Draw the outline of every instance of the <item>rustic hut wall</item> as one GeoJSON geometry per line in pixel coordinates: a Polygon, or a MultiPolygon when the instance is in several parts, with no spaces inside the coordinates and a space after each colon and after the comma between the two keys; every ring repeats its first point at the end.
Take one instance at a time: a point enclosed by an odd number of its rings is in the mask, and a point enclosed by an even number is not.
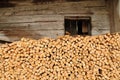
{"type": "Polygon", "coordinates": [[[92,19],[92,35],[104,34],[105,33],[109,32],[110,30],[108,10],[107,11],[106,5],[104,0],[91,0],[93,1],[87,0],[81,0],[83,1],[75,2],[58,2],[42,4],[39,5],[30,3],[20,3],[15,6],[16,7],[4,8],[0,8],[0,39],[9,41],[13,41],[18,40],[22,37],[26,37],[35,38],[37,39],[43,37],[49,37],[54,38],[60,35],[64,35],[64,17],[67,16],[90,16],[92,19]]]}

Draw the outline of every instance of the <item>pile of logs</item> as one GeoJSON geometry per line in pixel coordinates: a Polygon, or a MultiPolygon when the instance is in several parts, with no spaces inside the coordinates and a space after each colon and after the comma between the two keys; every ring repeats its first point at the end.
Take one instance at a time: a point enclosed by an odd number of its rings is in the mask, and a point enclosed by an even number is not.
{"type": "Polygon", "coordinates": [[[22,38],[21,41],[17,41],[9,44],[5,44],[0,46],[0,80],[120,80],[120,36],[117,32],[116,34],[108,34],[96,36],[85,36],[87,37],[79,36],[71,36],[67,35],[56,38],[58,39],[53,39],[45,38],[37,40],[31,39],[22,38]]]}

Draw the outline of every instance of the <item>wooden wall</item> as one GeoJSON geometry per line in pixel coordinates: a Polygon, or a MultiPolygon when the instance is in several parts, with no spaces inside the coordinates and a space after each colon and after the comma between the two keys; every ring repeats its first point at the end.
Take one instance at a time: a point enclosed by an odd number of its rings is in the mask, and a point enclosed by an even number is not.
{"type": "Polygon", "coordinates": [[[46,37],[56,38],[57,36],[64,35],[64,17],[67,16],[90,16],[92,19],[92,35],[95,35],[102,34],[110,32],[110,28],[109,13],[108,8],[107,10],[105,0],[81,0],[83,1],[75,2],[59,2],[40,4],[33,4],[30,2],[24,3],[20,3],[20,2],[14,7],[4,8],[0,8],[0,40],[2,40],[13,41],[18,40],[23,37],[27,37],[39,39],[39,38],[46,37]]]}

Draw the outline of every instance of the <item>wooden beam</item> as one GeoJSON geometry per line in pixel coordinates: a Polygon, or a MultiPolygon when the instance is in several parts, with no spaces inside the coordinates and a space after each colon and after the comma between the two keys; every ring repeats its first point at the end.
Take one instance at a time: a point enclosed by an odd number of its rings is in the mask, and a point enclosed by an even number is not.
{"type": "Polygon", "coordinates": [[[120,21],[120,0],[118,2],[118,7],[119,19],[120,21]]]}
{"type": "Polygon", "coordinates": [[[113,4],[114,2],[114,9],[113,13],[114,11],[114,16],[115,28],[115,32],[120,32],[120,27],[119,14],[119,10],[118,12],[119,6],[119,0],[114,0],[113,4]]]}

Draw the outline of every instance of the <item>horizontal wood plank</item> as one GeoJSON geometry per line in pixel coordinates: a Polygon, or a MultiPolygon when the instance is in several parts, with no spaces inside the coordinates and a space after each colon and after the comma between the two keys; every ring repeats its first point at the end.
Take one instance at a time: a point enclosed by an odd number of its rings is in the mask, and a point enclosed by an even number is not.
{"type": "Polygon", "coordinates": [[[27,15],[29,16],[12,16],[4,17],[6,16],[0,17],[0,23],[27,23],[34,22],[32,23],[37,22],[52,22],[63,21],[64,20],[63,16],[59,15],[35,15],[31,16],[27,15]]]}
{"type": "MultiPolygon", "coordinates": [[[[78,2],[77,0],[77,2],[81,4],[83,6],[84,4],[84,6],[88,6],[89,3],[89,6],[99,6],[104,5],[103,2],[104,4],[104,0],[82,0],[78,2]],[[85,3],[86,3],[87,4],[85,4],[85,3]]],[[[15,6],[29,6],[34,5],[36,4],[32,3],[32,1],[28,0],[30,1],[9,1],[12,3],[17,5],[15,6]]],[[[69,3],[77,3],[74,1],[68,1],[70,2],[63,0],[64,1],[58,0],[60,1],[56,0],[58,1],[52,1],[54,2],[50,1],[46,2],[42,4],[38,2],[36,3],[39,5],[49,5],[53,4],[66,3],[66,4],[69,3]]]]}
{"type": "Polygon", "coordinates": [[[110,33],[110,29],[93,29],[92,31],[92,35],[96,35],[103,34],[110,33]]]}
{"type": "Polygon", "coordinates": [[[13,31],[7,30],[9,31],[0,31],[0,40],[13,41],[21,39],[23,37],[32,38],[37,39],[45,37],[54,38],[56,38],[58,36],[64,35],[64,30],[37,30],[39,31],[35,30],[28,30],[30,31],[24,30],[13,31]]]}
{"type": "Polygon", "coordinates": [[[102,12],[105,8],[105,4],[104,0],[98,0],[96,1],[85,1],[75,2],[71,2],[55,3],[50,3],[46,5],[46,4],[35,5],[27,6],[17,6],[16,4],[16,7],[10,8],[5,8],[4,10],[4,8],[0,10],[1,14],[0,12],[0,16],[4,15],[8,16],[15,15],[33,15],[37,14],[35,15],[48,14],[61,14],[66,13],[64,14],[69,13],[79,13],[79,14],[88,12],[90,13],[94,13],[92,12],[97,11],[102,12]]]}
{"type": "Polygon", "coordinates": [[[11,23],[6,24],[2,24],[1,22],[0,26],[0,30],[14,30],[12,31],[17,30],[39,30],[44,29],[42,30],[47,29],[51,29],[55,30],[60,29],[64,29],[64,22],[37,22],[35,23],[17,23],[9,24],[11,23]]]}
{"type": "Polygon", "coordinates": [[[30,16],[35,15],[54,15],[59,14],[57,15],[71,14],[108,14],[108,11],[104,8],[106,7],[99,7],[95,8],[97,7],[91,8],[80,8],[82,7],[78,8],[77,7],[74,9],[75,8],[71,9],[65,8],[67,9],[63,8],[65,9],[62,9],[58,10],[60,9],[56,10],[53,9],[47,10],[42,9],[44,10],[31,10],[33,9],[29,10],[22,10],[18,11],[16,10],[12,11],[10,10],[6,11],[8,10],[4,11],[0,10],[1,11],[0,16],[7,16],[5,17],[13,16],[17,16],[15,15],[19,16],[32,15],[30,16]]]}

